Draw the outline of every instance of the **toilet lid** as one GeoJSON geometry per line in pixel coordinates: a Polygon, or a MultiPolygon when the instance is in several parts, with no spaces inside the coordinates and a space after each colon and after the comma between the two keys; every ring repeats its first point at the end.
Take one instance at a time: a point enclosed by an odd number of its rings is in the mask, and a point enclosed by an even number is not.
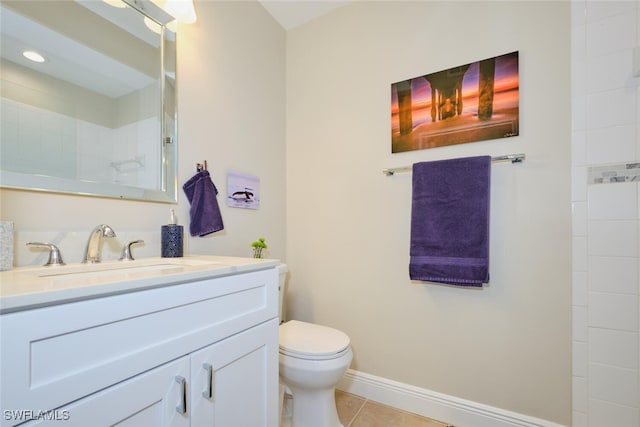
{"type": "Polygon", "coordinates": [[[311,356],[326,356],[339,353],[347,348],[350,343],[349,337],[344,333],[338,330],[325,326],[292,320],[279,326],[279,338],[280,350],[288,353],[311,356]]]}

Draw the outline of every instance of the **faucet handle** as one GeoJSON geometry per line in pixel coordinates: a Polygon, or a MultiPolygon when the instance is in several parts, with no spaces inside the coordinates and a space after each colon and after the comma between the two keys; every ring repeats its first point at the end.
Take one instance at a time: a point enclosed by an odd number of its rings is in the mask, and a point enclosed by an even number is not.
{"type": "Polygon", "coordinates": [[[144,240],[136,240],[128,243],[123,246],[121,257],[118,259],[121,261],[133,261],[134,259],[132,255],[131,248],[131,246],[135,244],[144,243],[144,240]]]}
{"type": "Polygon", "coordinates": [[[59,249],[56,245],[50,243],[32,242],[28,242],[26,245],[30,247],[45,248],[49,249],[49,257],[48,262],[44,264],[45,266],[60,265],[65,265],[65,264],[62,258],[61,253],[59,249]]]}

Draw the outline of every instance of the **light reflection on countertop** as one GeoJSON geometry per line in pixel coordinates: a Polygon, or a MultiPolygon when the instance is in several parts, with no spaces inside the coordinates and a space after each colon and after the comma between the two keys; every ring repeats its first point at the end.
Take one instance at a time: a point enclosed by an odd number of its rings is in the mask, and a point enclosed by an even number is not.
{"type": "Polygon", "coordinates": [[[222,276],[270,268],[278,264],[279,260],[199,255],[177,258],[163,258],[157,257],[128,261],[107,261],[95,264],[70,264],[62,266],[37,266],[19,267],[9,271],[0,272],[0,313],[4,313],[42,306],[57,304],[123,293],[222,276]]]}

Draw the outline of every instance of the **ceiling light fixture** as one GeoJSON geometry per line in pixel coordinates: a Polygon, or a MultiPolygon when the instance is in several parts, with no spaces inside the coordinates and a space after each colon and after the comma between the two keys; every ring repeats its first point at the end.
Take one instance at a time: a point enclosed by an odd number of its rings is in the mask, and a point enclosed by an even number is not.
{"type": "MultiPolygon", "coordinates": [[[[193,0],[153,0],[151,1],[161,8],[174,19],[165,25],[173,32],[177,32],[177,23],[190,24],[196,22],[197,18],[194,10],[193,0]]],[[[144,22],[147,27],[154,32],[160,34],[160,25],[149,18],[145,17],[144,22]]]]}
{"type": "Polygon", "coordinates": [[[34,62],[41,63],[45,62],[45,57],[43,56],[39,53],[35,51],[31,50],[26,50],[22,53],[25,58],[26,58],[34,62]]]}
{"type": "Polygon", "coordinates": [[[196,22],[197,18],[194,7],[193,0],[167,0],[163,7],[165,11],[174,17],[179,23],[190,24],[196,22]]]}
{"type": "Polygon", "coordinates": [[[151,1],[161,8],[170,15],[178,22],[184,24],[191,24],[196,22],[197,18],[194,7],[193,0],[153,0],[151,1]]]}

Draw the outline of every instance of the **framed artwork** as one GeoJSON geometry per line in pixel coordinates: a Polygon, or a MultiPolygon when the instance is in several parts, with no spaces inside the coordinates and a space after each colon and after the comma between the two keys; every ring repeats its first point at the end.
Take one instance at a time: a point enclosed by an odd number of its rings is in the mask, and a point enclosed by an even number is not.
{"type": "Polygon", "coordinates": [[[260,203],[260,181],[259,177],[249,174],[237,171],[229,171],[227,175],[227,205],[231,207],[249,209],[259,209],[260,203]]]}
{"type": "Polygon", "coordinates": [[[519,135],[519,82],[518,51],[503,55],[408,79],[391,85],[391,127],[392,153],[402,152],[493,139],[513,137],[519,135]]]}

